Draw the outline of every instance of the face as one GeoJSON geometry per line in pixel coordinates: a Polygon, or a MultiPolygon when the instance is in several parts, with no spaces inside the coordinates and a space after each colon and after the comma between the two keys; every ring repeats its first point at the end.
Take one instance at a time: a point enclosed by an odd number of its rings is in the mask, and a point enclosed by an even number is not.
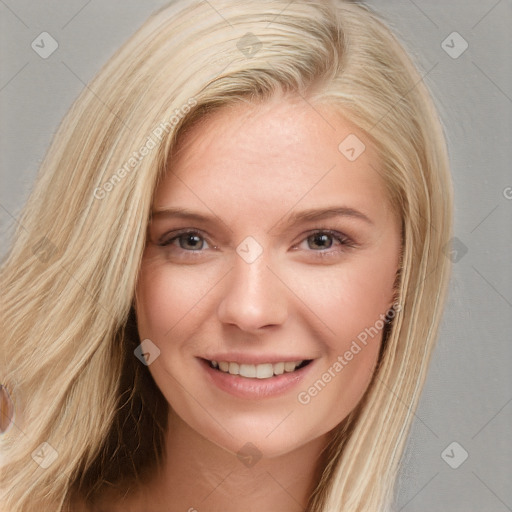
{"type": "Polygon", "coordinates": [[[165,178],[156,190],[152,217],[137,286],[135,307],[141,341],[148,338],[161,352],[148,367],[176,417],[210,441],[234,453],[250,441],[268,458],[287,453],[325,435],[343,420],[359,402],[373,375],[381,343],[383,319],[391,305],[400,249],[400,222],[388,201],[385,186],[378,173],[379,159],[363,134],[331,108],[310,105],[300,98],[283,97],[258,105],[242,104],[219,110],[185,134],[165,178]],[[358,137],[367,147],[355,160],[359,147],[342,153],[338,146],[349,135],[358,137]]]}

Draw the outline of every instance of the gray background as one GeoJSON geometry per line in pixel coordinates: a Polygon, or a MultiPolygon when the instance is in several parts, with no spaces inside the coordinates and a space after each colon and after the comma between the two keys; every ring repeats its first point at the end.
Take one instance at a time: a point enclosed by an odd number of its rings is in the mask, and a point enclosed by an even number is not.
{"type": "MultiPolygon", "coordinates": [[[[457,253],[450,256],[456,260],[442,331],[412,431],[399,480],[396,510],[406,512],[434,511],[493,512],[512,511],[512,445],[510,441],[512,410],[511,333],[512,327],[512,267],[509,254],[512,246],[512,143],[512,0],[433,1],[408,0],[376,1],[367,2],[386,18],[414,55],[438,103],[449,140],[456,203],[455,228],[457,253]],[[468,49],[455,59],[465,43],[454,31],[468,43],[468,49]],[[469,457],[461,464],[465,451],[469,457]]],[[[1,120],[0,228],[2,256],[42,159],[60,120],[83,88],[115,50],[138,28],[153,10],[167,3],[162,0],[88,0],[46,1],[0,0],[1,37],[0,96],[1,120]],[[51,34],[60,46],[51,56],[44,60],[30,46],[43,30],[51,34]]],[[[216,16],[215,0],[211,0],[212,16],[216,16]]]]}

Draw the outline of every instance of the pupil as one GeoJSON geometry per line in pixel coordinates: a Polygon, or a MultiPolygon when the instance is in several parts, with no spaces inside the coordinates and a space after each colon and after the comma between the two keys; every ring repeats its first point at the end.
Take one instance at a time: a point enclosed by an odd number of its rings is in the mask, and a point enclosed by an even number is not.
{"type": "Polygon", "coordinates": [[[315,245],[321,248],[330,248],[332,244],[332,240],[329,234],[316,234],[312,236],[313,245],[315,245]]]}
{"type": "Polygon", "coordinates": [[[187,235],[183,238],[185,238],[185,242],[186,243],[182,244],[182,248],[188,248],[195,249],[200,248],[201,242],[200,237],[196,235],[190,234],[192,235],[187,235]]]}

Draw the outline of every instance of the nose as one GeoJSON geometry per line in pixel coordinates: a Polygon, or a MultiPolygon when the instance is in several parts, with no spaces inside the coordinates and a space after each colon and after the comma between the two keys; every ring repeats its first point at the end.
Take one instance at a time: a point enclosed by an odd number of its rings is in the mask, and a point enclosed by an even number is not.
{"type": "Polygon", "coordinates": [[[249,264],[237,255],[234,267],[227,277],[222,299],[219,304],[217,314],[220,321],[224,324],[234,325],[246,332],[256,332],[265,327],[282,325],[286,321],[288,314],[287,288],[275,271],[269,268],[267,259],[262,255],[255,261],[249,264]]]}

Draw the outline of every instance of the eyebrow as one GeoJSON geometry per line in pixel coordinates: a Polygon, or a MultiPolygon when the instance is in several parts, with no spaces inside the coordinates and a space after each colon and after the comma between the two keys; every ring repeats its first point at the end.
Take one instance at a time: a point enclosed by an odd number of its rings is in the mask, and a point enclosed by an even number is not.
{"type": "Polygon", "coordinates": [[[331,206],[333,207],[317,208],[313,208],[291,213],[290,215],[284,217],[274,225],[286,224],[293,226],[301,222],[322,220],[335,217],[347,217],[361,220],[369,224],[374,225],[371,219],[362,212],[353,208],[341,206],[331,206]]]}
{"type": "Polygon", "coordinates": [[[163,218],[175,218],[206,223],[214,224],[216,218],[224,224],[224,222],[217,216],[213,214],[210,216],[189,210],[185,208],[170,207],[168,208],[158,209],[151,212],[150,221],[154,219],[163,218]]]}
{"type": "MultiPolygon", "coordinates": [[[[323,220],[335,217],[346,217],[361,220],[373,226],[373,221],[366,215],[362,212],[353,208],[341,206],[332,206],[323,208],[313,208],[291,213],[282,217],[279,221],[272,226],[269,231],[273,230],[277,225],[285,225],[292,227],[302,222],[323,220]]],[[[213,224],[217,216],[209,216],[183,208],[170,207],[156,210],[151,213],[151,219],[160,218],[176,218],[213,224]]]]}

